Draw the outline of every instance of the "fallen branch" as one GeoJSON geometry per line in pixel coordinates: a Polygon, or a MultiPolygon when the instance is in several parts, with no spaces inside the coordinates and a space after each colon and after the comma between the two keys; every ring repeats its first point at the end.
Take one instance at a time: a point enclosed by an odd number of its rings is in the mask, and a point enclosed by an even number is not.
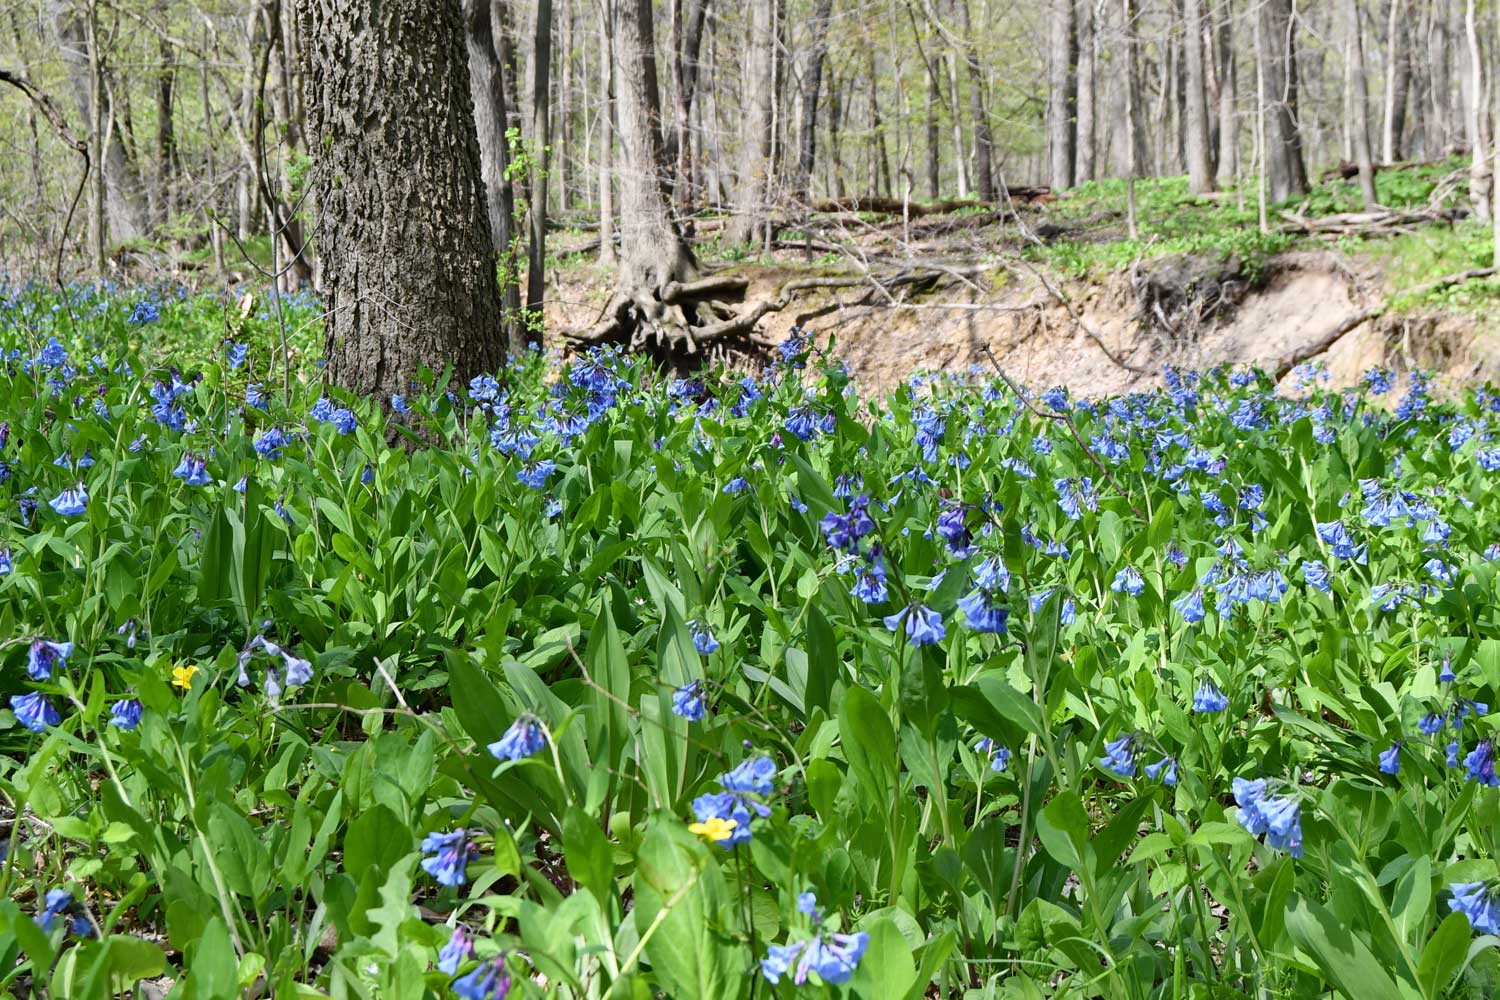
{"type": "Polygon", "coordinates": [[[1407,226],[1426,224],[1450,224],[1465,215],[1460,209],[1443,210],[1386,210],[1344,213],[1310,218],[1295,212],[1284,211],[1279,214],[1286,222],[1278,228],[1283,233],[1317,235],[1357,235],[1395,231],[1407,226]]]}
{"type": "Polygon", "coordinates": [[[1493,276],[1500,272],[1493,267],[1471,269],[1447,275],[1405,291],[1376,305],[1347,317],[1325,335],[1295,351],[1281,362],[1273,372],[1273,376],[1278,382],[1300,364],[1331,349],[1346,335],[1365,323],[1379,318],[1387,312],[1395,300],[1401,298],[1414,298],[1470,281],[1493,276]]]}

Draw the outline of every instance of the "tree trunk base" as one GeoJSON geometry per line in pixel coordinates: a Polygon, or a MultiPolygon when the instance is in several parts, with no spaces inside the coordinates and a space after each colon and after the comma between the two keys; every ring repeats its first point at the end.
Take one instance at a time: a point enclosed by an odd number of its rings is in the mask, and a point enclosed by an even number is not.
{"type": "Polygon", "coordinates": [[[644,351],[679,365],[703,363],[705,353],[723,354],[722,348],[736,354],[759,355],[771,344],[754,336],[755,327],[761,318],[773,309],[775,299],[746,306],[744,298],[749,282],[742,277],[714,276],[668,282],[659,287],[621,287],[614,292],[599,321],[586,330],[564,334],[570,340],[584,344],[617,343],[633,351],[644,351]]]}

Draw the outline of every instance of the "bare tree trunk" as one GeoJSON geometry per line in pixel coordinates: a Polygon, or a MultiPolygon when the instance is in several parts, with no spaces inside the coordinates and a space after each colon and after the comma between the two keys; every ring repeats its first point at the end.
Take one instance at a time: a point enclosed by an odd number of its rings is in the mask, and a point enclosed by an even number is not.
{"type": "Polygon", "coordinates": [[[499,370],[505,355],[494,255],[464,52],[464,29],[457,0],[391,0],[358,8],[342,0],[298,0],[311,147],[319,152],[321,192],[318,237],[327,289],[326,346],[330,379],[356,392],[381,396],[408,392],[419,369],[452,367],[456,379],[499,370]]]}
{"type": "Polygon", "coordinates": [[[1483,56],[1478,34],[1475,0],[1466,0],[1465,15],[1465,29],[1469,65],[1468,86],[1464,94],[1466,133],[1471,160],[1470,179],[1470,201],[1477,220],[1488,221],[1491,209],[1491,176],[1489,151],[1484,134],[1484,103],[1483,56]]]}
{"type": "Polygon", "coordinates": [[[1377,207],[1378,199],[1375,187],[1370,138],[1367,89],[1363,37],[1363,19],[1358,0],[1346,0],[1352,49],[1351,67],[1354,113],[1354,149],[1362,198],[1366,211],[1377,207]]]}
{"type": "Polygon", "coordinates": [[[958,110],[961,104],[958,80],[958,53],[954,50],[947,60],[950,93],[952,97],[952,129],[955,158],[957,195],[959,199],[966,199],[970,193],[968,169],[968,159],[965,150],[962,123],[958,110]]]}
{"type": "MultiPolygon", "coordinates": [[[[809,49],[800,92],[801,113],[793,194],[802,201],[808,198],[814,170],[819,101],[823,68],[828,46],[827,33],[834,0],[817,0],[812,18],[808,25],[809,49]]],[[[929,132],[932,128],[931,117],[929,112],[929,132]]]]}
{"type": "Polygon", "coordinates": [[[927,185],[929,198],[936,201],[941,195],[941,154],[938,112],[943,103],[942,88],[938,67],[939,56],[932,50],[929,32],[929,45],[924,61],[928,85],[926,96],[926,109],[925,118],[927,153],[927,185]]]}
{"type": "Polygon", "coordinates": [[[1091,0],[1080,0],[1077,82],[1077,149],[1075,179],[1079,184],[1096,178],[1097,149],[1096,138],[1099,100],[1098,59],[1100,26],[1097,22],[1097,13],[1091,0]]]}
{"type": "Polygon", "coordinates": [[[1205,69],[1203,0],[1184,0],[1184,57],[1186,64],[1185,116],[1186,136],[1186,151],[1190,190],[1196,194],[1210,192],[1214,186],[1206,93],[1205,69]]]}
{"type": "MultiPolygon", "coordinates": [[[[1073,186],[1077,144],[1077,78],[1076,71],[1078,48],[1075,0],[1052,0],[1050,22],[1048,96],[1047,112],[1051,185],[1057,191],[1073,186]]],[[[965,26],[971,54],[971,79],[975,74],[977,59],[972,56],[974,41],[966,22],[965,26]]]]}
{"type": "Polygon", "coordinates": [[[1390,0],[1390,7],[1387,34],[1387,68],[1384,101],[1382,158],[1385,163],[1396,163],[1403,155],[1403,138],[1410,68],[1408,49],[1404,37],[1408,27],[1403,21],[1406,0],[1390,0]]]}
{"type": "Polygon", "coordinates": [[[532,71],[530,157],[537,166],[531,178],[531,196],[529,200],[530,234],[528,253],[525,337],[528,343],[540,344],[545,283],[547,206],[550,156],[550,88],[552,13],[552,0],[537,0],[531,67],[532,71]]]}
{"type": "Polygon", "coordinates": [[[1262,33],[1262,71],[1265,79],[1266,121],[1264,150],[1271,200],[1278,202],[1309,191],[1298,121],[1298,88],[1296,46],[1296,22],[1292,15],[1292,0],[1261,0],[1259,17],[1262,33]]]}
{"type": "Polygon", "coordinates": [[[1237,69],[1232,36],[1233,12],[1233,0],[1221,0],[1217,33],[1218,65],[1218,137],[1217,176],[1220,185],[1226,187],[1235,183],[1238,171],[1239,130],[1236,105],[1237,69]]]}
{"type": "Polygon", "coordinates": [[[509,148],[506,132],[508,117],[503,71],[494,33],[493,0],[462,0],[469,86],[472,98],[486,209],[493,241],[492,258],[498,266],[501,291],[501,326],[508,350],[515,354],[524,348],[525,341],[520,332],[521,311],[514,189],[507,175],[510,163],[509,148]]]}
{"type": "Polygon", "coordinates": [[[756,243],[765,223],[769,186],[771,142],[774,44],[773,26],[774,0],[750,0],[746,8],[750,16],[748,28],[749,35],[743,68],[742,83],[745,106],[739,161],[740,171],[734,199],[735,215],[725,229],[725,240],[731,244],[756,243]]]}
{"type": "MultiPolygon", "coordinates": [[[[613,157],[615,136],[613,89],[616,60],[611,41],[611,28],[614,0],[600,0],[600,34],[599,39],[601,58],[600,92],[599,199],[600,243],[599,262],[606,267],[614,267],[617,261],[615,246],[613,157]]],[[[686,141],[685,126],[679,136],[686,141]]],[[[687,183],[681,177],[679,183],[687,183]]]]}
{"type": "Polygon", "coordinates": [[[173,51],[164,37],[158,37],[157,54],[163,65],[159,66],[156,91],[155,184],[157,210],[152,215],[154,224],[160,225],[168,221],[175,212],[177,156],[175,128],[175,93],[176,69],[173,51]]]}
{"type": "MultiPolygon", "coordinates": [[[[983,75],[979,60],[974,31],[970,16],[969,0],[957,0],[962,19],[970,97],[970,113],[973,120],[974,146],[977,191],[981,201],[992,202],[997,196],[993,176],[993,145],[988,117],[985,109],[983,87],[983,75]]],[[[1071,0],[1059,0],[1071,9],[1071,0]]]]}
{"type": "Polygon", "coordinates": [[[556,181],[551,187],[560,210],[566,212],[571,205],[570,174],[569,161],[573,148],[571,132],[573,77],[573,19],[570,5],[563,0],[558,30],[562,49],[558,54],[559,80],[555,121],[552,131],[555,135],[555,141],[549,144],[555,147],[550,155],[551,172],[556,181]]]}
{"type": "Polygon", "coordinates": [[[1135,0],[1122,0],[1123,32],[1126,65],[1125,74],[1125,129],[1127,137],[1126,172],[1127,202],[1127,228],[1129,237],[1134,240],[1139,238],[1137,219],[1135,191],[1135,181],[1137,173],[1138,144],[1137,125],[1138,79],[1136,67],[1135,24],[1136,19],[1135,0]]]}
{"type": "Polygon", "coordinates": [[[673,64],[675,99],[675,129],[668,142],[668,159],[676,164],[674,182],[677,205],[684,213],[690,209],[694,197],[692,145],[689,127],[700,74],[700,54],[709,0],[688,0],[686,23],[682,21],[681,0],[674,4],[673,41],[674,57],[673,64]]]}

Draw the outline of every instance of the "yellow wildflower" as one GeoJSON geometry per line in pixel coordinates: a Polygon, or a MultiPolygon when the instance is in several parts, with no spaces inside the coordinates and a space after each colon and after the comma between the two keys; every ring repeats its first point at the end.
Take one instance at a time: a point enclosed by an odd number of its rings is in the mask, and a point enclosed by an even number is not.
{"type": "Polygon", "coordinates": [[[704,837],[712,842],[720,842],[730,838],[738,824],[736,820],[717,817],[710,817],[704,822],[694,823],[689,826],[690,832],[704,837]]]}
{"type": "Polygon", "coordinates": [[[193,676],[200,669],[194,664],[181,664],[174,667],[172,673],[172,684],[184,690],[190,689],[193,676]]]}

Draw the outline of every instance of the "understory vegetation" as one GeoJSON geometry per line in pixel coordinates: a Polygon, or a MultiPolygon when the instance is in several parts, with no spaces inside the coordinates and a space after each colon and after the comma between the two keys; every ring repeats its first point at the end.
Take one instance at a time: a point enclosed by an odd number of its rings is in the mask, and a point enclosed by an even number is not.
{"type": "Polygon", "coordinates": [[[1162,392],[1091,402],[1015,387],[998,371],[912,379],[886,398],[862,399],[839,365],[793,332],[760,377],[714,371],[675,380],[607,350],[562,360],[535,352],[451,392],[440,372],[391,401],[348,398],[318,380],[315,302],[24,286],[0,298],[0,656],[0,797],[5,809],[0,981],[14,995],[226,997],[875,997],[1349,997],[1358,1000],[1490,996],[1500,978],[1500,784],[1495,765],[1500,648],[1496,587],[1500,398],[1487,390],[1433,402],[1422,378],[1372,371],[1362,391],[1331,392],[1309,367],[1294,399],[1254,372],[1168,373],[1162,392]]]}

